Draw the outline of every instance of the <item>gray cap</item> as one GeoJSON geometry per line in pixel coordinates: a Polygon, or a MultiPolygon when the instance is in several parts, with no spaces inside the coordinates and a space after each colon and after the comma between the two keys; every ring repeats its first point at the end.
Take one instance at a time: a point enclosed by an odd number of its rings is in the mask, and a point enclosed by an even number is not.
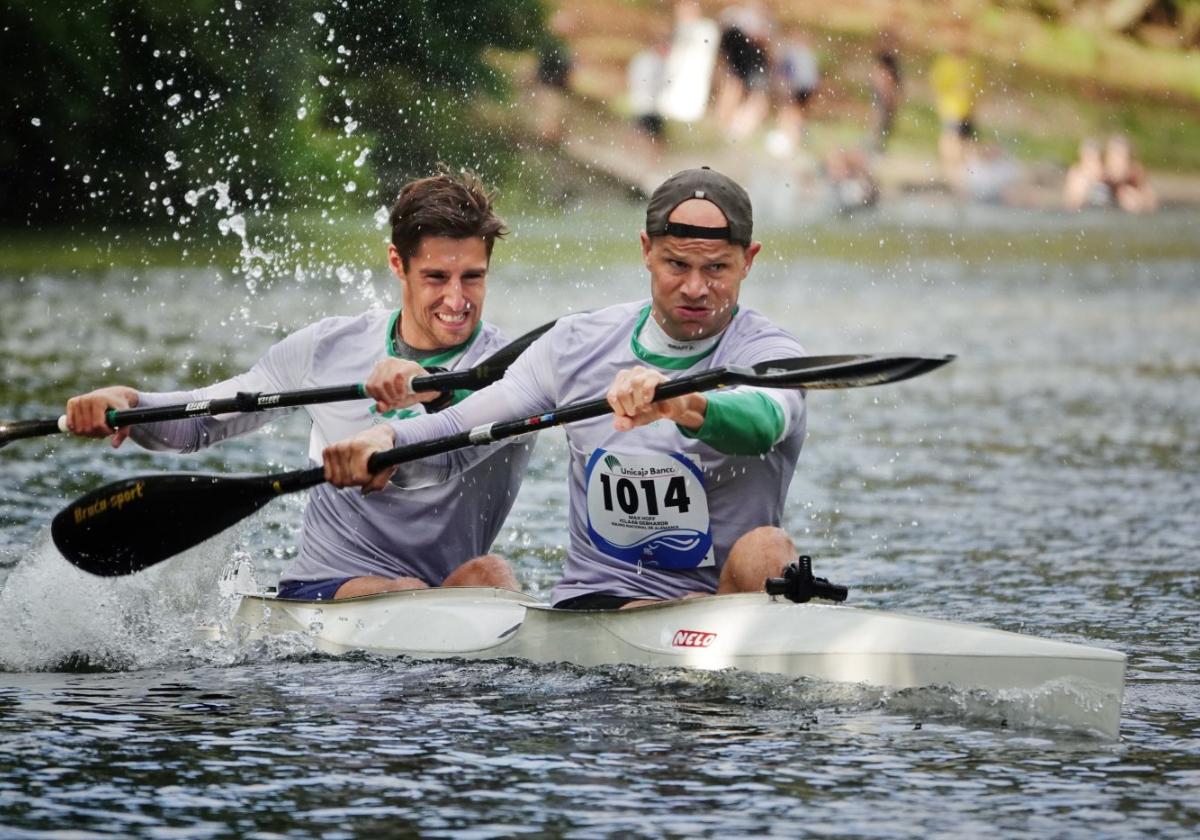
{"type": "Polygon", "coordinates": [[[745,246],[750,246],[752,235],[752,212],[750,199],[745,190],[730,178],[705,166],[680,172],[669,178],[654,191],[647,208],[646,231],[650,236],[670,235],[691,238],[722,239],[745,246]],[[711,202],[721,210],[728,223],[726,227],[714,228],[672,223],[667,220],[675,208],[685,201],[694,198],[703,199],[711,202]]]}

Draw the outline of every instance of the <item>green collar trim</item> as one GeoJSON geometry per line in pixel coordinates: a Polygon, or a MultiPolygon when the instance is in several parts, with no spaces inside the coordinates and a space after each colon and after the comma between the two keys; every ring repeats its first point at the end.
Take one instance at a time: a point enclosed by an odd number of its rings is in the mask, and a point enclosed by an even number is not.
{"type": "MultiPolygon", "coordinates": [[[[482,318],[465,342],[461,345],[420,360],[421,366],[426,368],[435,366],[440,367],[449,367],[451,362],[467,350],[480,334],[483,324],[482,318]]],[[[398,358],[402,358],[396,343],[396,332],[402,309],[397,308],[389,320],[386,335],[386,348],[389,356],[398,358]]]]}
{"type": "MultiPolygon", "coordinates": [[[[645,362],[660,368],[670,370],[684,370],[690,368],[713,353],[720,344],[720,339],[705,351],[687,356],[669,356],[653,352],[642,346],[639,340],[639,336],[651,313],[651,304],[641,310],[633,331],[631,339],[631,348],[635,356],[645,362]]],[[[739,310],[735,305],[734,318],[739,310]]],[[[725,334],[723,330],[721,337],[725,334]]]]}

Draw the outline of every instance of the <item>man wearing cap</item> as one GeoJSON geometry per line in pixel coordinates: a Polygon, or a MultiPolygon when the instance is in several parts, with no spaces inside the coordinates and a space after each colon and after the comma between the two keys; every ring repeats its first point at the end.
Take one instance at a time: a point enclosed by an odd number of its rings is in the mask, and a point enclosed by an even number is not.
{"type": "Polygon", "coordinates": [[[708,395],[695,394],[653,403],[654,387],[669,378],[714,368],[805,355],[797,340],[757,312],[738,305],[739,290],[762,246],[752,239],[752,208],[746,192],[729,178],[706,168],[681,171],[661,185],[651,198],[640,245],[651,280],[651,298],[564,318],[526,351],[499,382],[439,414],[379,427],[327,448],[324,455],[327,477],[339,486],[363,485],[365,493],[392,483],[413,487],[447,480],[489,453],[481,446],[402,466],[395,474],[367,474],[365,461],[373,452],[454,433],[483,424],[534,415],[558,405],[607,396],[614,415],[568,424],[570,537],[564,573],[551,598],[556,607],[578,609],[621,608],[704,594],[757,591],[795,557],[794,546],[780,525],[785,497],[805,434],[805,403],[801,392],[743,387],[708,395]]]}

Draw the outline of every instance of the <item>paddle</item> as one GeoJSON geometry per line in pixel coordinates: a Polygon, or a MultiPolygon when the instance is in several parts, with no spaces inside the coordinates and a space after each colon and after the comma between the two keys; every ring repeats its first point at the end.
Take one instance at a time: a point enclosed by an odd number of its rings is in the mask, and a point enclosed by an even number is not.
{"type": "MultiPolygon", "coordinates": [[[[78,567],[97,576],[119,576],[146,569],[217,534],[246,517],[276,497],[316,486],[324,481],[322,466],[272,475],[230,476],[203,474],[145,475],[111,483],[80,497],[57,514],[52,523],[52,538],[63,556],[78,567]]],[[[861,387],[900,381],[934,370],[955,357],[853,355],[794,358],[761,363],[752,367],[721,367],[659,384],[654,399],[658,400],[740,384],[774,388],[837,389],[861,387]]],[[[367,463],[371,472],[430,456],[606,414],[612,410],[605,399],[570,404],[536,416],[489,424],[456,434],[374,454],[367,463]]]]}
{"type": "MultiPolygon", "coordinates": [[[[245,413],[367,398],[364,384],[351,384],[272,393],[239,393],[232,397],[155,407],[120,410],[110,409],[106,415],[108,426],[114,429],[143,423],[168,421],[238,412],[245,413]]],[[[514,340],[473,368],[456,371],[441,371],[413,378],[411,386],[414,391],[442,391],[448,395],[456,389],[478,390],[502,378],[508,367],[539,337],[553,327],[556,321],[551,321],[514,340]]],[[[65,414],[56,419],[41,419],[0,423],[0,448],[15,440],[68,432],[65,414]]]]}

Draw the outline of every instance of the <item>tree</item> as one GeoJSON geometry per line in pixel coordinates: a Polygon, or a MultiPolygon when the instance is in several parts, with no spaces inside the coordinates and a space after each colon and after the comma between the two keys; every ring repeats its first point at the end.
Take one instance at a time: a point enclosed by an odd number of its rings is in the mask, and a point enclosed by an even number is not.
{"type": "Polygon", "coordinates": [[[437,159],[469,163],[488,159],[487,134],[476,127],[471,104],[478,96],[500,96],[504,85],[483,59],[488,47],[524,48],[541,36],[545,16],[537,0],[438,3],[434,0],[356,3],[343,0],[103,0],[46,4],[34,0],[8,0],[0,12],[0,46],[10,70],[0,81],[11,114],[0,134],[0,222],[33,225],[121,219],[132,223],[168,219],[179,224],[215,205],[253,207],[325,207],[376,195],[376,166],[391,173],[427,170],[437,159]]]}

